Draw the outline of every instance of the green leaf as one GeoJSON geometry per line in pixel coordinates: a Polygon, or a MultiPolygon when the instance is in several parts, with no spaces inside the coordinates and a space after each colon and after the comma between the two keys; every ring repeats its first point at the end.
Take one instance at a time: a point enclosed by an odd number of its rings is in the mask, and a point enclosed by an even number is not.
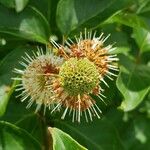
{"type": "Polygon", "coordinates": [[[124,150],[124,148],[120,140],[116,129],[114,128],[113,124],[106,119],[100,119],[102,120],[96,119],[91,122],[92,123],[83,122],[80,124],[76,123],[72,123],[68,121],[60,121],[54,120],[54,125],[70,135],[76,140],[79,142],[89,150],[108,150],[112,149],[119,150],[124,150]]]}
{"type": "Polygon", "coordinates": [[[27,4],[29,0],[0,0],[0,4],[1,3],[5,6],[9,8],[15,8],[16,12],[19,12],[23,10],[27,4]]]}
{"type": "Polygon", "coordinates": [[[134,111],[134,113],[130,112],[122,113],[124,112],[115,109],[110,111],[106,114],[107,119],[114,125],[118,132],[120,136],[120,139],[124,146],[126,150],[145,150],[149,149],[150,145],[150,127],[149,129],[150,123],[150,118],[147,118],[145,114],[146,113],[137,113],[137,111],[134,111]],[[123,115],[124,113],[124,117],[123,115]]]}
{"type": "Polygon", "coordinates": [[[29,0],[15,0],[15,4],[16,4],[15,8],[17,12],[19,12],[23,10],[27,4],[29,0]]]}
{"type": "Polygon", "coordinates": [[[116,47],[116,50],[115,51],[110,53],[111,54],[118,54],[122,53],[123,54],[127,54],[130,50],[130,48],[129,47],[125,47],[121,46],[123,47],[116,47]]]}
{"type": "Polygon", "coordinates": [[[57,14],[56,18],[57,24],[62,33],[66,35],[67,34],[78,27],[84,26],[89,27],[94,27],[98,25],[103,21],[109,17],[117,11],[123,8],[128,5],[128,0],[107,0],[103,1],[97,0],[90,1],[92,0],[86,0],[86,2],[83,0],[60,0],[58,4],[57,10],[57,14]]]}
{"type": "Polygon", "coordinates": [[[49,25],[46,19],[45,18],[39,11],[32,7],[27,7],[24,11],[19,14],[17,14],[13,11],[3,7],[0,4],[0,17],[2,21],[0,23],[0,33],[10,34],[11,35],[23,38],[29,40],[38,42],[46,44],[48,41],[50,33],[49,26],[49,25]]]}
{"type": "Polygon", "coordinates": [[[137,28],[133,30],[133,38],[134,38],[136,42],[139,47],[140,52],[145,52],[150,51],[150,32],[145,29],[141,28],[137,28]]]}
{"type": "Polygon", "coordinates": [[[107,20],[106,21],[105,23],[107,24],[108,22],[108,24],[117,22],[118,23],[134,28],[135,28],[135,29],[140,27],[145,29],[150,30],[149,24],[144,20],[144,18],[133,13],[126,13],[121,11],[120,13],[120,11],[118,12],[113,16],[111,17],[107,20]]]}
{"type": "Polygon", "coordinates": [[[24,130],[20,128],[19,128],[16,126],[7,122],[1,121],[0,124],[0,149],[11,150],[9,149],[14,150],[20,150],[29,149],[29,148],[33,150],[41,150],[41,148],[38,142],[28,133],[24,130]]]}
{"type": "Polygon", "coordinates": [[[56,128],[50,128],[49,126],[48,130],[49,129],[51,136],[52,134],[53,144],[53,150],[61,150],[59,149],[68,150],[88,150],[82,146],[78,143],[70,136],[64,132],[56,128]]]}
{"type": "Polygon", "coordinates": [[[33,109],[32,108],[28,109],[26,109],[26,104],[28,103],[27,101],[23,103],[21,102],[19,98],[15,98],[15,94],[13,94],[8,104],[6,112],[1,118],[0,116],[0,120],[6,121],[16,125],[17,126],[25,130],[30,133],[33,137],[40,142],[42,146],[43,144],[43,148],[46,147],[46,134],[45,136],[46,125],[43,120],[45,120],[39,114],[35,114],[33,109]]]}
{"type": "Polygon", "coordinates": [[[30,0],[29,5],[34,7],[40,11],[45,17],[49,23],[50,28],[52,33],[54,34],[54,33],[58,35],[59,34],[61,36],[57,26],[56,23],[56,13],[57,5],[59,0],[53,0],[55,1],[51,0],[41,0],[43,1],[39,0],[30,0]]]}
{"type": "Polygon", "coordinates": [[[122,135],[122,139],[121,139],[125,146],[127,150],[131,150],[135,149],[136,150],[140,150],[145,149],[143,150],[148,150],[150,146],[150,128],[149,130],[150,123],[150,119],[146,118],[144,114],[143,115],[137,114],[133,116],[131,116],[133,117],[129,119],[127,123],[123,122],[124,126],[120,132],[120,134],[125,133],[122,135]]]}
{"type": "Polygon", "coordinates": [[[4,116],[4,114],[6,110],[7,105],[11,95],[12,94],[14,90],[15,82],[14,83],[12,86],[13,87],[11,87],[4,85],[0,86],[0,118],[3,114],[4,116]]]}
{"type": "Polygon", "coordinates": [[[121,105],[121,109],[122,109],[125,111],[130,111],[136,108],[142,101],[150,89],[150,75],[149,77],[150,72],[150,68],[147,66],[142,65],[138,65],[134,63],[129,59],[125,56],[121,56],[123,57],[120,57],[120,61],[124,62],[120,68],[120,72],[117,81],[117,86],[124,98],[124,99],[121,105]]]}
{"type": "MultiPolygon", "coordinates": [[[[21,128],[25,130],[31,134],[35,139],[39,141],[39,144],[40,142],[42,146],[43,144],[43,148],[46,147],[46,143],[45,145],[47,139],[45,138],[47,138],[46,135],[46,131],[47,127],[45,123],[44,125],[43,119],[42,121],[41,116],[38,115],[32,112],[33,113],[24,114],[21,112],[21,110],[18,110],[18,114],[19,112],[20,111],[20,113],[23,115],[20,115],[20,118],[15,122],[15,126],[16,125],[21,128]]],[[[22,109],[26,109],[23,105],[22,109]]],[[[14,113],[12,116],[15,115],[14,113]]],[[[15,106],[17,105],[12,105],[15,106]]],[[[9,111],[11,111],[10,109],[9,111]]],[[[10,115],[9,117],[11,117],[10,115]]],[[[16,117],[15,119],[17,119],[16,117]]]]}

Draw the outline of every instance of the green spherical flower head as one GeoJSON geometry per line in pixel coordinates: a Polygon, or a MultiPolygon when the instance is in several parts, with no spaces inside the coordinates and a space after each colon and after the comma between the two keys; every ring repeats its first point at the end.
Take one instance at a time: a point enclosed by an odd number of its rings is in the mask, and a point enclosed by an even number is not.
{"type": "Polygon", "coordinates": [[[78,58],[71,58],[63,64],[60,69],[60,73],[59,73],[61,81],[61,85],[63,86],[64,90],[68,92],[71,95],[75,96],[79,94],[90,93],[97,85],[99,81],[99,73],[95,66],[93,62],[91,62],[86,58],[76,59],[78,58]]]}

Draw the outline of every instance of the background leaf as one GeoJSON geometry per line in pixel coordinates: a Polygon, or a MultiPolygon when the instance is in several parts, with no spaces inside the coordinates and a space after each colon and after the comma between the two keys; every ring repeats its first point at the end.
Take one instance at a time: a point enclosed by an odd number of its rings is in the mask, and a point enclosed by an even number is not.
{"type": "Polygon", "coordinates": [[[139,49],[141,53],[145,52],[150,51],[150,32],[142,28],[137,28],[133,30],[133,37],[135,40],[139,47],[139,49]]]}
{"type": "Polygon", "coordinates": [[[49,38],[50,32],[49,26],[47,21],[45,18],[39,11],[32,7],[27,7],[23,12],[18,15],[13,11],[8,10],[10,9],[5,8],[0,5],[0,17],[3,21],[0,22],[0,32],[3,33],[8,34],[22,38],[28,39],[29,40],[38,42],[43,43],[47,43],[49,38]],[[5,18],[9,18],[9,20],[7,19],[5,18]]]}
{"type": "Polygon", "coordinates": [[[48,128],[51,135],[52,135],[53,143],[53,150],[59,150],[61,149],[66,150],[70,149],[71,150],[78,150],[76,149],[81,150],[88,150],[79,144],[67,134],[60,130],[56,128],[49,128],[51,127],[48,128]]]}
{"type": "Polygon", "coordinates": [[[1,120],[0,125],[0,148],[3,149],[10,150],[10,149],[14,150],[18,149],[19,150],[28,149],[30,146],[30,149],[35,150],[40,150],[41,148],[38,142],[28,133],[22,129],[19,128],[9,123],[5,122],[2,122],[1,120]]]}
{"type": "Polygon", "coordinates": [[[108,150],[113,149],[118,150],[122,149],[123,150],[124,148],[119,138],[117,131],[112,124],[108,120],[104,119],[100,120],[94,120],[93,122],[89,123],[84,123],[78,124],[65,121],[54,121],[54,125],[69,134],[75,139],[90,150],[108,150]]]}
{"type": "Polygon", "coordinates": [[[129,1],[127,0],[117,1],[119,0],[107,0],[103,1],[95,0],[92,1],[88,0],[86,2],[83,0],[60,0],[59,4],[58,2],[57,15],[57,24],[62,33],[66,35],[67,34],[71,31],[82,25],[83,25],[87,27],[93,27],[97,26],[103,21],[112,15],[120,9],[121,9],[127,6],[129,1]]]}
{"type": "Polygon", "coordinates": [[[11,95],[12,94],[14,90],[15,82],[14,83],[12,86],[13,87],[11,87],[4,85],[0,86],[0,116],[1,116],[5,113],[7,105],[11,95]]]}
{"type": "Polygon", "coordinates": [[[130,111],[132,110],[140,104],[138,103],[141,103],[145,96],[149,91],[150,89],[150,79],[149,75],[150,73],[150,68],[147,66],[140,66],[136,64],[135,64],[130,60],[126,58],[128,57],[123,56],[119,58],[123,61],[124,59],[124,67],[121,67],[121,71],[117,80],[117,86],[121,93],[123,94],[124,98],[124,99],[121,105],[121,109],[122,109],[125,111],[130,111]]]}
{"type": "Polygon", "coordinates": [[[16,12],[19,12],[23,10],[27,4],[29,0],[0,0],[0,4],[1,3],[5,6],[9,8],[15,8],[16,12]]]}

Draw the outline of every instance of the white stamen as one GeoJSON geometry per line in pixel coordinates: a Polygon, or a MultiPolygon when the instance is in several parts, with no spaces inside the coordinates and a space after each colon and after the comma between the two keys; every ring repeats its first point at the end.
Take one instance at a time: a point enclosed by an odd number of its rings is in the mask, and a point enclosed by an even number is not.
{"type": "Polygon", "coordinates": [[[97,105],[98,104],[94,104],[99,112],[102,113],[102,112],[97,105]]]}
{"type": "Polygon", "coordinates": [[[95,108],[94,107],[93,105],[92,107],[98,119],[102,118],[98,115],[98,114],[95,108]]]}
{"type": "Polygon", "coordinates": [[[71,45],[66,39],[65,43],[70,47],[71,47],[71,45]]]}
{"type": "Polygon", "coordinates": [[[85,27],[85,40],[86,39],[87,39],[86,35],[88,34],[86,32],[87,32],[85,27]]]}
{"type": "MultiPolygon", "coordinates": [[[[42,105],[40,102],[39,105],[38,103],[35,111],[36,114],[38,111],[39,111],[42,105]]],[[[27,106],[26,108],[29,108],[32,104],[34,101],[32,99],[31,101],[27,106]],[[30,103],[31,103],[31,104],[30,105],[30,103]]]]}
{"type": "Polygon", "coordinates": [[[88,122],[87,113],[86,115],[86,110],[84,110],[84,114],[85,116],[86,122],[88,122]]]}
{"type": "Polygon", "coordinates": [[[15,91],[19,91],[24,89],[24,87],[19,87],[21,88],[16,88],[15,91]]]}
{"type": "Polygon", "coordinates": [[[95,38],[97,31],[95,31],[93,35],[93,40],[95,38]]]}
{"type": "Polygon", "coordinates": [[[89,108],[87,109],[90,117],[91,122],[92,120],[92,115],[89,108]]]}
{"type": "Polygon", "coordinates": [[[46,113],[46,109],[47,107],[45,103],[44,108],[44,116],[46,113]]]}
{"type": "Polygon", "coordinates": [[[25,67],[29,66],[23,62],[20,62],[18,63],[25,67]]]}
{"type": "Polygon", "coordinates": [[[15,68],[13,71],[14,72],[19,74],[23,74],[24,72],[25,71],[21,70],[15,68]]]}
{"type": "Polygon", "coordinates": [[[108,88],[109,86],[106,81],[102,78],[100,79],[108,88]]]}
{"type": "Polygon", "coordinates": [[[99,97],[101,101],[106,105],[107,105],[103,99],[100,95],[96,95],[98,96],[98,99],[99,97]]]}
{"type": "Polygon", "coordinates": [[[115,48],[117,47],[115,47],[110,49],[107,51],[111,52],[117,49],[115,48]]]}
{"type": "Polygon", "coordinates": [[[78,122],[80,122],[80,116],[81,114],[80,115],[81,111],[81,104],[80,106],[81,101],[80,94],[78,96],[78,122]]]}
{"type": "Polygon", "coordinates": [[[58,43],[57,45],[57,42],[56,42],[52,39],[51,38],[51,42],[55,48],[61,48],[58,43]]]}
{"type": "Polygon", "coordinates": [[[101,33],[99,37],[96,39],[101,40],[102,37],[104,33],[101,33]]]}
{"type": "Polygon", "coordinates": [[[74,122],[75,114],[75,109],[73,109],[73,113],[72,122],[74,122]]]}
{"type": "Polygon", "coordinates": [[[108,73],[110,75],[117,77],[117,75],[111,72],[107,71],[105,72],[108,73]]]}
{"type": "Polygon", "coordinates": [[[21,98],[21,102],[23,102],[30,96],[28,95],[25,96],[21,98]]]}
{"type": "Polygon", "coordinates": [[[15,85],[15,87],[19,87],[24,85],[22,83],[20,84],[15,85]]]}
{"type": "Polygon", "coordinates": [[[73,45],[74,43],[69,37],[68,39],[73,45]]]}
{"type": "Polygon", "coordinates": [[[31,62],[29,59],[22,56],[22,57],[26,62],[30,64],[31,62]]]}
{"type": "Polygon", "coordinates": [[[66,115],[68,108],[67,106],[61,118],[62,119],[64,119],[66,115]]]}
{"type": "Polygon", "coordinates": [[[71,107],[69,112],[69,116],[70,116],[72,111],[72,107],[71,107]]]}
{"type": "Polygon", "coordinates": [[[108,34],[102,41],[103,44],[110,36],[110,34],[108,34]]]}
{"type": "Polygon", "coordinates": [[[53,110],[51,111],[51,115],[59,106],[60,108],[61,104],[62,103],[57,104],[53,110]]]}
{"type": "Polygon", "coordinates": [[[26,107],[26,109],[28,109],[32,106],[33,102],[34,101],[30,101],[26,107]]]}
{"type": "Polygon", "coordinates": [[[100,95],[105,98],[107,97],[101,93],[98,95],[100,95]]]}
{"type": "Polygon", "coordinates": [[[107,58],[108,62],[116,61],[120,61],[119,60],[118,58],[107,58]]]}
{"type": "Polygon", "coordinates": [[[33,59],[25,52],[26,55],[30,61],[33,61],[33,59]]]}

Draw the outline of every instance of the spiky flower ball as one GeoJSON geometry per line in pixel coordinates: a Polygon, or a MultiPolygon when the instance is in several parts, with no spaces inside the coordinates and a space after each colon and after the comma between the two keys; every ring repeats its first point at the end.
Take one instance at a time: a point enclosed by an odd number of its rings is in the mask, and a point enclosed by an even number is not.
{"type": "Polygon", "coordinates": [[[53,112],[56,108],[61,106],[66,107],[61,119],[64,119],[67,113],[72,114],[72,121],[76,120],[80,123],[80,118],[83,113],[87,122],[89,117],[92,122],[93,115],[100,118],[101,110],[97,107],[95,100],[89,95],[93,94],[97,96],[105,103],[106,102],[102,99],[106,97],[102,94],[103,90],[100,86],[100,81],[104,82],[108,87],[108,85],[104,79],[105,76],[112,80],[113,80],[112,76],[116,76],[113,71],[118,71],[118,68],[115,62],[119,59],[115,57],[117,56],[110,53],[116,49],[111,46],[113,45],[104,46],[104,42],[106,41],[109,36],[103,38],[103,33],[98,37],[96,37],[96,31],[92,36],[92,32],[87,32],[85,28],[85,32],[84,37],[81,33],[79,38],[75,37],[76,42],[74,42],[69,38],[66,42],[65,40],[66,45],[65,46],[58,44],[53,40],[51,41],[55,48],[58,52],[58,55],[64,58],[65,62],[60,68],[59,77],[60,79],[58,80],[53,88],[59,100],[58,105],[51,111],[53,112]]]}
{"type": "Polygon", "coordinates": [[[102,32],[100,35],[101,36],[96,37],[96,33],[95,31],[93,35],[92,32],[87,32],[86,28],[85,31],[84,36],[82,32],[81,31],[80,36],[78,39],[75,35],[75,42],[73,42],[73,40],[69,38],[65,41],[66,45],[64,46],[58,44],[54,41],[52,41],[53,45],[58,49],[59,55],[63,56],[66,60],[71,57],[82,58],[86,58],[95,64],[95,65],[101,76],[100,80],[109,87],[109,85],[105,82],[104,77],[106,77],[112,80],[113,80],[112,76],[116,76],[118,75],[114,74],[114,71],[118,71],[118,67],[116,63],[116,61],[118,61],[117,55],[115,54],[110,54],[117,48],[112,46],[114,45],[109,45],[105,46],[104,43],[109,37],[111,35],[104,37],[102,32]]]}
{"type": "Polygon", "coordinates": [[[71,58],[63,64],[60,69],[60,72],[59,72],[61,84],[64,89],[65,90],[69,93],[68,94],[72,96],[80,94],[82,95],[85,93],[91,93],[91,92],[97,85],[99,81],[99,73],[96,68],[94,64],[87,59],[86,58],[80,59],[75,58],[71,58]]]}
{"type": "Polygon", "coordinates": [[[30,57],[27,53],[26,55],[27,57],[26,58],[24,57],[22,58],[26,61],[25,62],[21,62],[21,66],[22,65],[26,68],[23,70],[15,69],[15,72],[21,74],[21,77],[19,78],[13,78],[16,80],[21,80],[21,83],[17,85],[18,89],[17,87],[16,91],[22,91],[20,95],[18,96],[21,96],[21,101],[25,101],[28,97],[29,99],[29,104],[26,106],[29,107],[35,102],[37,105],[36,111],[38,111],[41,107],[43,103],[46,111],[46,107],[49,106],[49,107],[55,103],[55,96],[52,88],[53,82],[57,77],[57,75],[59,71],[59,67],[62,62],[62,59],[61,59],[56,56],[51,55],[53,54],[43,54],[42,49],[41,51],[39,50],[34,56],[30,57]]]}
{"type": "Polygon", "coordinates": [[[94,116],[95,117],[100,118],[102,112],[91,95],[96,95],[99,99],[105,103],[106,102],[102,99],[106,97],[101,93],[104,91],[100,86],[101,81],[108,85],[104,79],[106,77],[113,80],[112,76],[117,76],[114,72],[119,70],[115,62],[119,60],[115,55],[111,55],[111,51],[115,50],[112,45],[104,46],[104,43],[109,36],[105,37],[104,38],[102,33],[99,37],[96,37],[96,33],[88,32],[87,33],[85,29],[85,34],[83,37],[81,33],[79,38],[75,37],[76,42],[74,42],[70,39],[66,40],[66,45],[61,45],[52,40],[52,44],[55,46],[55,50],[58,51],[57,57],[52,54],[48,53],[44,54],[42,50],[40,50],[32,57],[26,54],[26,58],[22,58],[26,61],[21,63],[26,69],[22,70],[15,69],[15,72],[21,74],[21,78],[14,78],[17,80],[21,80],[21,83],[16,86],[18,86],[17,91],[21,90],[21,102],[29,98],[29,103],[27,107],[30,107],[34,102],[38,105],[36,111],[40,109],[41,105],[45,105],[45,111],[48,105],[51,109],[51,113],[58,109],[65,108],[61,118],[64,119],[67,114],[72,115],[72,119],[73,123],[76,119],[79,123],[83,115],[88,123],[89,118],[92,122],[94,116]],[[53,106],[52,108],[49,106],[53,106]]]}

